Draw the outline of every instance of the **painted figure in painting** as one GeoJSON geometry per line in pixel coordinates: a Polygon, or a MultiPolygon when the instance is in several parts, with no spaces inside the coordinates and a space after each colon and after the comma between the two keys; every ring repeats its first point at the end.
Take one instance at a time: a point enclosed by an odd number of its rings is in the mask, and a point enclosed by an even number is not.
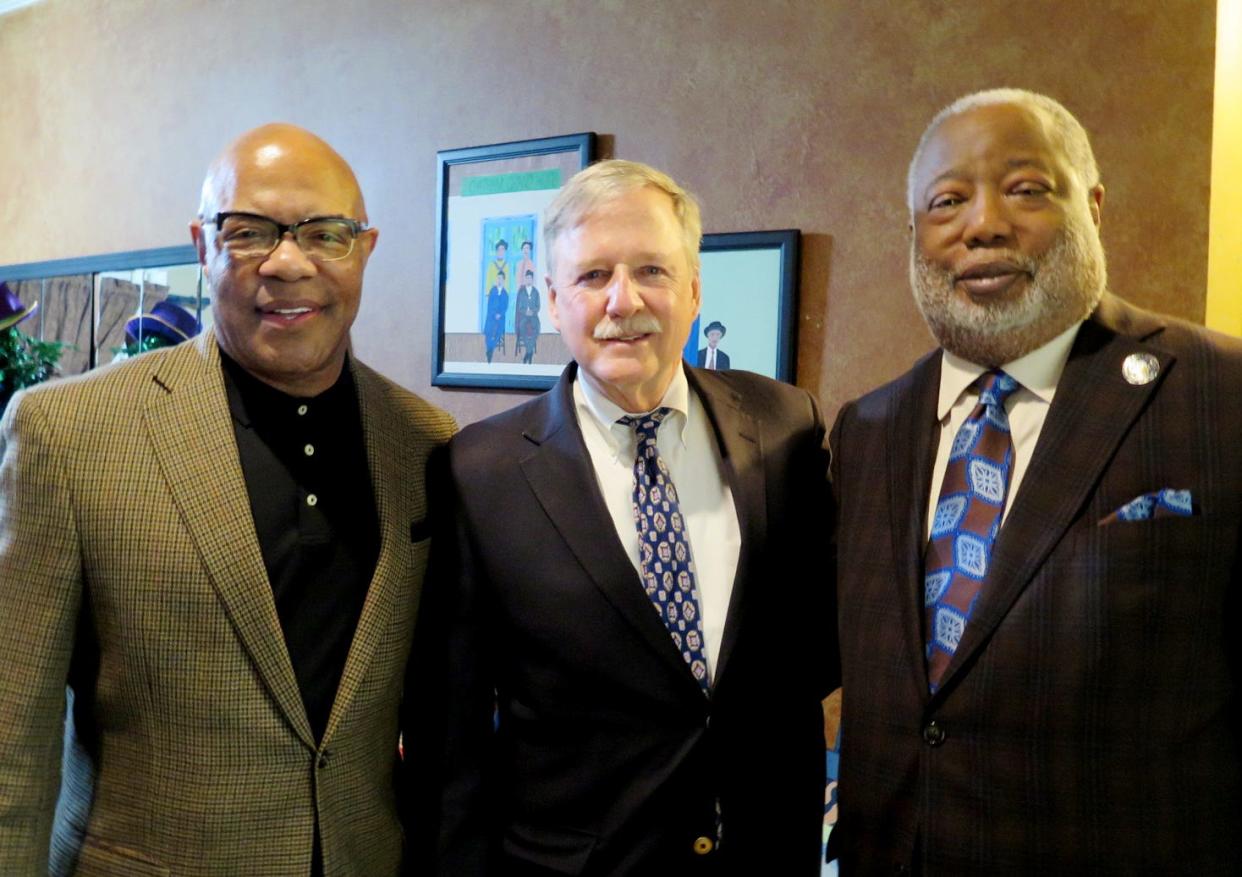
{"type": "Polygon", "coordinates": [[[718,348],[719,343],[726,333],[726,328],[720,321],[712,321],[704,330],[704,334],[707,339],[707,347],[699,349],[697,357],[697,365],[702,368],[713,370],[728,370],[730,366],[730,360],[728,354],[718,348]]]}
{"type": "Polygon", "coordinates": [[[497,347],[504,349],[505,331],[505,322],[509,301],[505,271],[499,270],[495,277],[495,282],[489,289],[487,295],[484,337],[487,362],[492,362],[494,352],[497,347]]]}
{"type": "Polygon", "coordinates": [[[515,354],[519,347],[523,350],[523,362],[530,365],[535,354],[540,328],[539,310],[540,306],[539,294],[536,284],[533,270],[526,270],[522,284],[518,289],[515,302],[516,331],[515,354]]]}

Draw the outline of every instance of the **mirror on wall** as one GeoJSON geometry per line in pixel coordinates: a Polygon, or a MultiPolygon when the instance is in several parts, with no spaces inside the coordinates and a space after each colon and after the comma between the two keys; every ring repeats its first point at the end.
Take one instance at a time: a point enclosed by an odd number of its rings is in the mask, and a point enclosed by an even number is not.
{"type": "Polygon", "coordinates": [[[0,281],[5,281],[25,305],[37,303],[39,309],[20,325],[23,332],[40,340],[65,342],[58,369],[60,376],[79,374],[123,357],[127,342],[126,327],[136,316],[157,314],[138,324],[137,341],[141,344],[144,327],[161,328],[154,323],[174,305],[205,328],[212,324],[210,302],[204,295],[200,268],[193,245],[46,262],[0,266],[0,281]]]}

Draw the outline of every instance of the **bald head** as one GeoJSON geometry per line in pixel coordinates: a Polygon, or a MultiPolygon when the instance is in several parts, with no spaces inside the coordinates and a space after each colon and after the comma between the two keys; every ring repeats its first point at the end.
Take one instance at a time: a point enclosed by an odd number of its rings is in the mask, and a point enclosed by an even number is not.
{"type": "Polygon", "coordinates": [[[261,190],[278,187],[290,198],[298,195],[290,189],[290,181],[304,180],[308,189],[320,190],[326,185],[337,192],[345,204],[343,214],[363,222],[367,220],[364,201],[354,173],[346,161],[325,141],[305,129],[286,123],[270,123],[245,133],[229,144],[210,166],[203,184],[199,212],[200,218],[209,218],[221,210],[230,209],[241,181],[248,187],[261,190]]]}

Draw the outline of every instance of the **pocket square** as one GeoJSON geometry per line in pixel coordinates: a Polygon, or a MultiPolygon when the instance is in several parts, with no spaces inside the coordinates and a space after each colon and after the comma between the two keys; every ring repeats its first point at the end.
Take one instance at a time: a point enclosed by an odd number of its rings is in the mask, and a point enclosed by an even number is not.
{"type": "Polygon", "coordinates": [[[1186,517],[1194,514],[1192,492],[1188,489],[1173,490],[1168,488],[1143,494],[1126,503],[1099,521],[1099,527],[1117,522],[1143,521],[1162,517],[1175,516],[1186,517]]]}
{"type": "Polygon", "coordinates": [[[411,522],[410,528],[410,539],[412,543],[418,542],[427,538],[431,535],[429,521],[425,518],[411,522]]]}

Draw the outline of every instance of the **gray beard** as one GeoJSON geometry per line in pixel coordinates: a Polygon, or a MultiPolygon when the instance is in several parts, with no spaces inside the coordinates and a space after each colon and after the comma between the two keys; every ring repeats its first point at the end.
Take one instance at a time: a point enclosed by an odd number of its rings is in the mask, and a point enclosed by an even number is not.
{"type": "Polygon", "coordinates": [[[1107,283],[1106,260],[1096,229],[1082,217],[1070,216],[1051,247],[1043,256],[1032,257],[1013,251],[996,251],[990,255],[1016,264],[1033,276],[1027,288],[1017,300],[977,303],[955,292],[953,274],[923,258],[912,240],[910,253],[909,276],[915,300],[932,334],[945,349],[975,364],[993,368],[1009,363],[1038,348],[1091,314],[1102,296],[1107,283]]]}

